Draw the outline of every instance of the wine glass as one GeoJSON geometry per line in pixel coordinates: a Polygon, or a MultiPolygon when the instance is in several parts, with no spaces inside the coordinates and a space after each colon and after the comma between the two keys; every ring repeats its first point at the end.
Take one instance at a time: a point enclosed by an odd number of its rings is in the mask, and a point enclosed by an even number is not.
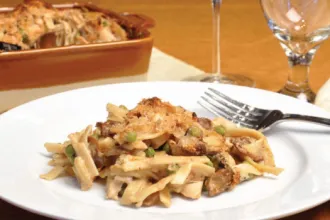
{"type": "Polygon", "coordinates": [[[220,7],[223,0],[212,0],[212,7],[213,11],[212,15],[213,19],[213,39],[212,72],[214,74],[205,74],[187,78],[183,81],[192,81],[209,82],[216,83],[233,84],[242,86],[253,87],[255,86],[255,82],[247,77],[240,75],[224,75],[221,73],[220,50],[220,7]]]}
{"type": "Polygon", "coordinates": [[[309,85],[309,68],[315,54],[321,43],[329,37],[330,33],[330,0],[260,0],[263,11],[269,27],[279,41],[288,59],[290,70],[287,82],[284,87],[280,91],[280,93],[288,95],[310,102],[314,102],[315,94],[311,89],[309,85]]]}

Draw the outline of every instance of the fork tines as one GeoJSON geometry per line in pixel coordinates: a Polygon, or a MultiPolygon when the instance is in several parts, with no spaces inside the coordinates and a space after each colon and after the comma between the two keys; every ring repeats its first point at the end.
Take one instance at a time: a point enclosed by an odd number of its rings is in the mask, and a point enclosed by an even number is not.
{"type": "Polygon", "coordinates": [[[223,117],[239,125],[250,128],[255,128],[255,125],[258,121],[259,116],[263,115],[260,110],[246,104],[239,102],[216,90],[212,88],[208,88],[208,89],[201,98],[201,100],[197,102],[203,107],[218,116],[223,117]]]}

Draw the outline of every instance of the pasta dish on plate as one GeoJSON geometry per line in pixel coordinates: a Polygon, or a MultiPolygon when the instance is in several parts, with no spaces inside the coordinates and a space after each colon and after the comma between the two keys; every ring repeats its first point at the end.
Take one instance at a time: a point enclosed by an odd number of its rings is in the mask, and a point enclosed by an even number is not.
{"type": "Polygon", "coordinates": [[[204,193],[208,196],[214,196],[230,190],[240,183],[262,176],[265,172],[274,175],[279,175],[283,169],[276,167],[273,155],[265,136],[258,131],[240,127],[222,118],[209,119],[200,117],[180,106],[174,106],[155,97],[142,100],[136,107],[130,110],[122,105],[107,104],[108,116],[106,122],[97,122],[94,130],[91,124],[83,130],[68,135],[68,140],[63,143],[45,143],[45,148],[53,155],[49,163],[54,168],[40,177],[44,179],[52,180],[65,174],[75,177],[80,184],[81,190],[86,191],[92,187],[94,181],[99,178],[106,180],[106,198],[119,201],[121,205],[134,206],[138,207],[145,206],[162,205],[170,208],[172,195],[177,194],[190,199],[199,199],[204,193]]]}

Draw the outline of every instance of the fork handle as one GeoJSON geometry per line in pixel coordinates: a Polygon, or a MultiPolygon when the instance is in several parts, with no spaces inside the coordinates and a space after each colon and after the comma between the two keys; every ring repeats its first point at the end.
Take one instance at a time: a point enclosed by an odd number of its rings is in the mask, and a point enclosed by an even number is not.
{"type": "Polygon", "coordinates": [[[292,120],[296,120],[307,121],[330,126],[330,119],[326,118],[311,116],[302,115],[296,114],[284,114],[282,118],[284,120],[288,119],[292,120]]]}

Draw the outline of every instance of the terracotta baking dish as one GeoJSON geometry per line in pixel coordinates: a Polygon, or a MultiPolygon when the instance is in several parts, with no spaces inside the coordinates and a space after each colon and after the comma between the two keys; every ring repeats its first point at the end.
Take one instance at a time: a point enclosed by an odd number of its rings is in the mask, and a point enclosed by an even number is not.
{"type": "MultiPolygon", "coordinates": [[[[148,69],[153,43],[153,39],[150,35],[147,29],[155,26],[153,20],[144,15],[130,14],[126,13],[115,16],[120,16],[126,19],[125,22],[131,22],[131,26],[137,25],[145,29],[146,34],[141,38],[118,42],[70,46],[42,49],[26,50],[0,53],[0,91],[25,88],[33,88],[53,86],[106,78],[136,75],[146,73],[148,69]]],[[[53,7],[60,8],[76,7],[76,4],[67,4],[63,5],[53,5],[53,7]]],[[[113,13],[104,9],[100,9],[95,6],[88,4],[88,7],[97,10],[103,10],[109,13],[113,13]]],[[[14,8],[0,8],[0,13],[6,13],[14,8]]]]}

